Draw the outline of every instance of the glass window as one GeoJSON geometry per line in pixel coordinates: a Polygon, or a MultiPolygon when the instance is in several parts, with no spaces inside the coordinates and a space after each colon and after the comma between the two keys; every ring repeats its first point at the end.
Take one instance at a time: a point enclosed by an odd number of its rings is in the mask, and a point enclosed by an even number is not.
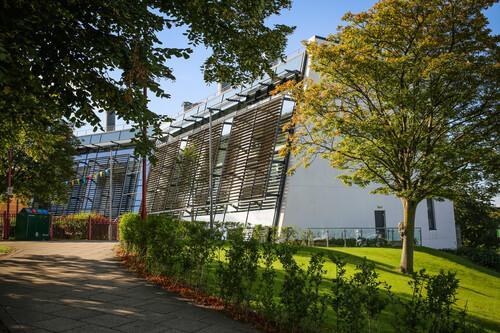
{"type": "Polygon", "coordinates": [[[428,216],[429,230],[436,230],[435,214],[434,209],[433,199],[427,199],[427,210],[428,216]]]}
{"type": "Polygon", "coordinates": [[[180,151],[182,151],[186,148],[187,144],[187,137],[182,139],[181,138],[180,147],[180,151]]]}
{"type": "Polygon", "coordinates": [[[104,143],[105,142],[116,141],[120,139],[120,131],[116,131],[112,132],[107,132],[102,134],[100,140],[100,142],[104,143]]]}
{"type": "Polygon", "coordinates": [[[226,120],[223,125],[222,134],[222,136],[226,136],[230,134],[232,126],[232,122],[233,118],[226,120]]]}

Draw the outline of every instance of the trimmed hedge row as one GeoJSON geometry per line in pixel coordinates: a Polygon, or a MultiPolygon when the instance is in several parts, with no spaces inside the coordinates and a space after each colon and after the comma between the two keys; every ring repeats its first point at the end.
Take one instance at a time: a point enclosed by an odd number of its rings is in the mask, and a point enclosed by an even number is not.
{"type": "Polygon", "coordinates": [[[373,265],[365,259],[351,276],[346,275],[345,262],[340,258],[333,256],[326,257],[320,252],[312,255],[307,267],[301,267],[293,258],[300,246],[294,245],[293,231],[286,230],[284,237],[278,241],[274,230],[269,230],[267,237],[262,237],[262,228],[256,228],[252,234],[247,234],[239,224],[217,225],[211,231],[205,223],[180,221],[164,216],[151,216],[144,223],[137,214],[126,214],[120,218],[120,240],[125,251],[137,255],[145,264],[149,273],[166,275],[203,292],[220,297],[228,309],[244,317],[257,314],[274,327],[286,332],[375,332],[380,323],[380,315],[389,305],[394,313],[392,324],[394,332],[476,332],[481,330],[468,324],[465,318],[465,311],[458,313],[452,310],[459,282],[453,273],[446,272],[431,276],[422,271],[414,275],[410,283],[414,296],[408,301],[400,299],[390,292],[390,287],[379,281],[373,265]],[[332,280],[325,279],[324,263],[330,259],[336,266],[336,278],[332,280]]]}

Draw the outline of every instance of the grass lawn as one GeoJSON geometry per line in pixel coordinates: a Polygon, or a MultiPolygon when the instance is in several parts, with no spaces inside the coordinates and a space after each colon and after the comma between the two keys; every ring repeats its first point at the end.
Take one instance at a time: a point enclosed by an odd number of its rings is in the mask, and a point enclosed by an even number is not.
{"type": "Polygon", "coordinates": [[[6,246],[2,245],[0,245],[0,255],[3,254],[8,253],[10,250],[10,248],[6,246]]]}
{"type": "MultiPolygon", "coordinates": [[[[500,274],[492,270],[474,264],[468,260],[452,254],[426,248],[419,248],[415,253],[415,270],[425,268],[428,273],[435,274],[442,270],[456,272],[460,285],[457,297],[458,307],[463,309],[467,304],[468,313],[480,326],[496,331],[500,331],[500,274]]],[[[352,273],[356,265],[365,257],[376,265],[376,270],[379,274],[379,280],[387,282],[392,287],[392,291],[402,297],[409,297],[411,292],[408,282],[410,278],[398,272],[401,250],[389,248],[350,248],[337,247],[333,248],[304,248],[296,254],[296,260],[303,265],[307,265],[311,253],[319,251],[326,253],[333,253],[340,256],[344,256],[344,260],[348,262],[348,273],[352,273]]],[[[326,278],[331,280],[335,275],[335,265],[328,260],[325,266],[327,271],[326,278]]],[[[382,319],[387,325],[391,318],[390,313],[385,313],[382,319]]]]}

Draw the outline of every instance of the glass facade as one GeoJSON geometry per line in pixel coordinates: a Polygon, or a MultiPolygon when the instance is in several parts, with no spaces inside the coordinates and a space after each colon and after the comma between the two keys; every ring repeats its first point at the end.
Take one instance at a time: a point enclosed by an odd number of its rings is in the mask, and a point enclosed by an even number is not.
{"type": "Polygon", "coordinates": [[[109,217],[115,218],[126,212],[138,211],[141,203],[141,193],[142,177],[140,160],[134,157],[134,149],[131,140],[134,134],[129,130],[124,130],[115,132],[97,133],[80,137],[79,154],[74,157],[75,178],[68,181],[68,200],[66,204],[52,206],[50,210],[54,215],[64,215],[84,212],[89,213],[96,213],[109,217]]]}

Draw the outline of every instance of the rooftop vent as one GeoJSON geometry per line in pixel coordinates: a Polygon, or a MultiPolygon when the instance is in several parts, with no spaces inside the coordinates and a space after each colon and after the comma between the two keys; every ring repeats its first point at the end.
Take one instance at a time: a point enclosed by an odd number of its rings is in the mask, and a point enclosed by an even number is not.
{"type": "Polygon", "coordinates": [[[115,117],[116,119],[115,112],[113,111],[106,111],[106,132],[115,131],[115,117]]]}
{"type": "Polygon", "coordinates": [[[188,101],[184,101],[181,106],[182,106],[184,112],[186,112],[190,110],[191,108],[195,107],[200,104],[200,102],[194,103],[188,101]]]}
{"type": "Polygon", "coordinates": [[[217,84],[217,94],[220,95],[227,91],[231,89],[231,85],[230,83],[222,82],[217,84]]]}

